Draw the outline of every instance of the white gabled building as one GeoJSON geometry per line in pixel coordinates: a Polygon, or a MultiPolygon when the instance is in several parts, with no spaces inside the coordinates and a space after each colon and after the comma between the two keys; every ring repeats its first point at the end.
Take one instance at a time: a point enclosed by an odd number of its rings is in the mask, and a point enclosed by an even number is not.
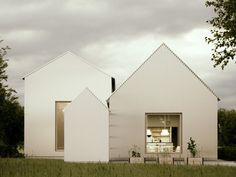
{"type": "Polygon", "coordinates": [[[58,57],[25,77],[25,155],[30,157],[47,158],[62,158],[66,161],[79,162],[107,162],[112,159],[129,158],[129,150],[132,145],[137,145],[143,157],[154,157],[168,153],[175,157],[188,157],[187,144],[191,136],[196,142],[201,156],[208,158],[217,158],[217,110],[218,98],[202,80],[179,58],[163,43],[116,91],[115,92],[114,93],[115,83],[114,79],[79,57],[69,52],[58,57]]]}
{"type": "Polygon", "coordinates": [[[82,92],[85,88],[89,88],[100,100],[106,104],[106,100],[110,95],[112,91],[112,77],[106,74],[78,56],[70,52],[66,52],[35,71],[24,77],[25,83],[25,133],[24,148],[26,156],[45,158],[64,158],[64,124],[63,109],[82,92]]]}
{"type": "Polygon", "coordinates": [[[201,157],[217,158],[217,110],[218,98],[206,85],[203,81],[198,78],[188,66],[180,59],[163,43],[121,86],[110,96],[109,100],[110,110],[109,123],[111,128],[109,129],[110,155],[110,159],[124,158],[128,156],[128,149],[134,144],[141,148],[141,154],[148,157],[163,153],[170,153],[174,156],[180,157],[184,157],[188,156],[187,147],[187,143],[191,137],[195,140],[198,145],[201,157]]]}

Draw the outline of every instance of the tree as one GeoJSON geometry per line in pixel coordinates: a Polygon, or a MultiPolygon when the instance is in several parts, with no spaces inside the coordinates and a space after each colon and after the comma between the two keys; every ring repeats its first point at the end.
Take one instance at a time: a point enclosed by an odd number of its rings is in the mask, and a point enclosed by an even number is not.
{"type": "MultiPolygon", "coordinates": [[[[8,87],[7,82],[8,77],[6,71],[7,65],[8,67],[7,61],[5,58],[8,50],[11,49],[7,46],[5,47],[1,47],[0,50],[0,157],[3,156],[18,156],[19,154],[17,150],[18,146],[23,144],[23,128],[24,116],[23,109],[20,105],[17,100],[17,98],[15,95],[16,91],[13,89],[8,87]]],[[[2,42],[2,40],[0,40],[0,45],[2,42]]]]}
{"type": "Polygon", "coordinates": [[[227,65],[230,60],[234,60],[236,55],[236,1],[234,0],[210,0],[206,1],[206,6],[209,7],[213,7],[214,11],[217,15],[210,20],[206,21],[214,27],[211,31],[212,35],[211,37],[206,37],[206,42],[214,44],[213,52],[211,60],[214,61],[214,67],[221,65],[222,70],[227,65]]]}
{"type": "Polygon", "coordinates": [[[236,146],[236,110],[232,110],[220,109],[218,111],[218,145],[221,146],[236,146]]]}
{"type": "Polygon", "coordinates": [[[226,160],[236,160],[236,110],[232,110],[220,109],[218,111],[218,147],[219,145],[218,152],[218,158],[226,160]]]}

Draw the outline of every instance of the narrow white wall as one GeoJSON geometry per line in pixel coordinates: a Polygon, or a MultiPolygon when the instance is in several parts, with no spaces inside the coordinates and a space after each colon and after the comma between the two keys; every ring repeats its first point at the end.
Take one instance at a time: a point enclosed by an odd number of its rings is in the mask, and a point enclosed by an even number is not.
{"type": "Polygon", "coordinates": [[[108,117],[109,115],[107,107],[100,101],[87,89],[85,89],[70,105],[66,107],[64,111],[65,124],[65,139],[64,160],[72,162],[109,162],[109,148],[108,139],[109,141],[108,132],[108,117]]]}
{"type": "Polygon", "coordinates": [[[26,156],[43,157],[59,157],[63,158],[64,152],[55,150],[55,101],[72,101],[87,87],[98,96],[98,98],[104,102],[109,96],[111,92],[111,77],[98,70],[85,62],[77,56],[69,52],[67,52],[42,68],[26,77],[25,80],[25,134],[24,147],[26,156]]]}
{"type": "Polygon", "coordinates": [[[182,155],[187,157],[187,142],[189,141],[189,137],[193,137],[198,145],[202,156],[205,157],[217,158],[217,99],[201,81],[163,44],[151,57],[150,59],[146,61],[142,67],[119,88],[110,98],[110,128],[109,132],[110,142],[110,158],[127,157],[129,148],[134,144],[138,145],[141,149],[142,155],[147,156],[154,154],[146,154],[145,149],[145,113],[182,113],[182,155]]]}

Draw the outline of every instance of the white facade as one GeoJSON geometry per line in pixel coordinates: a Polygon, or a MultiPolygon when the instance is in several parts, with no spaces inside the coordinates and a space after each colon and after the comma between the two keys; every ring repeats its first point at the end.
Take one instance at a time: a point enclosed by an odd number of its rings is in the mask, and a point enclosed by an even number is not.
{"type": "MultiPolygon", "coordinates": [[[[102,72],[79,57],[69,52],[62,55],[36,71],[25,77],[25,155],[32,157],[64,158],[65,161],[78,162],[107,162],[113,159],[125,158],[129,156],[128,152],[130,148],[134,144],[141,148],[141,155],[148,157],[157,155],[147,151],[147,141],[153,141],[149,136],[147,139],[147,124],[157,124],[157,119],[153,118],[148,119],[148,116],[164,115],[168,115],[172,116],[172,121],[169,126],[177,127],[178,137],[177,143],[180,144],[176,149],[172,156],[185,157],[189,155],[187,151],[187,143],[191,136],[196,142],[201,156],[209,158],[217,158],[217,107],[218,99],[214,93],[187,67],[185,63],[174,54],[164,43],[112,94],[112,78],[108,75],[102,72]],[[64,110],[64,150],[56,150],[56,127],[55,123],[56,111],[56,102],[68,102],[72,101],[64,110]],[[106,106],[108,100],[109,112],[106,106]]],[[[165,142],[165,137],[160,140],[165,142]]]]}
{"type": "Polygon", "coordinates": [[[72,101],[87,87],[101,100],[105,103],[105,101],[111,93],[111,77],[96,68],[81,58],[69,52],[68,52],[53,60],[43,67],[26,76],[25,78],[25,134],[24,147],[26,156],[35,157],[63,158],[65,152],[58,150],[56,152],[55,143],[55,101],[72,101]]]}
{"type": "Polygon", "coordinates": [[[108,109],[89,89],[85,89],[71,104],[66,107],[64,111],[65,135],[65,141],[64,160],[72,162],[109,162],[109,146],[108,139],[109,141],[108,130],[108,118],[109,114],[108,109]]]}
{"type": "Polygon", "coordinates": [[[171,114],[176,113],[180,115],[181,133],[180,131],[181,143],[180,153],[175,153],[171,154],[178,157],[183,156],[187,157],[187,143],[191,137],[195,140],[199,148],[201,157],[217,158],[217,105],[218,101],[216,96],[167,46],[163,44],[140,66],[136,72],[113,93],[109,99],[110,109],[110,114],[109,121],[110,126],[109,133],[110,159],[114,159],[122,157],[128,157],[128,149],[134,144],[141,148],[141,154],[144,156],[154,156],[157,154],[146,153],[146,137],[145,119],[147,114],[171,114]]]}

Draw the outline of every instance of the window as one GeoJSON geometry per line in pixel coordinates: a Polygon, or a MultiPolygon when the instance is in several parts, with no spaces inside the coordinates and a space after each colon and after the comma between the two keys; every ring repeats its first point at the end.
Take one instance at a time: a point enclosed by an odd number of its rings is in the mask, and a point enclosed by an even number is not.
{"type": "Polygon", "coordinates": [[[146,114],[146,152],[149,153],[175,153],[181,152],[181,114],[146,114]]]}
{"type": "Polygon", "coordinates": [[[56,126],[56,150],[63,150],[64,148],[64,113],[63,111],[66,106],[71,102],[67,101],[56,101],[55,106],[55,112],[56,122],[55,120],[56,126]]]}

